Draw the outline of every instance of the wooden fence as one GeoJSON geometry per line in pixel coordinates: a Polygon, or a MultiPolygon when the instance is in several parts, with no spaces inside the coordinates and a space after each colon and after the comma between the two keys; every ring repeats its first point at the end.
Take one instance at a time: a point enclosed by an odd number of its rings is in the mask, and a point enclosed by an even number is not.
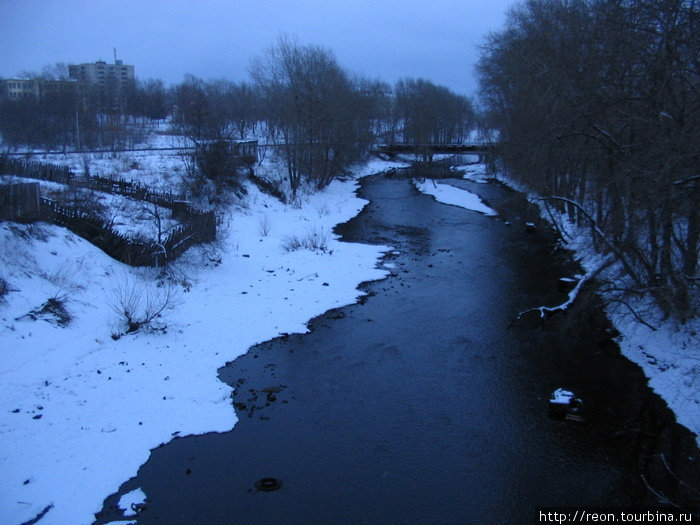
{"type": "Polygon", "coordinates": [[[87,177],[74,175],[72,171],[67,167],[17,159],[0,158],[0,175],[11,175],[60,183],[112,194],[118,194],[135,199],[149,202],[166,207],[172,207],[174,202],[187,200],[185,195],[171,192],[163,192],[152,189],[135,181],[130,181],[120,178],[108,178],[96,176],[87,177]]]}
{"type": "Polygon", "coordinates": [[[115,259],[132,266],[152,266],[161,267],[178,257],[194,244],[210,242],[216,239],[216,218],[213,211],[205,212],[192,207],[185,199],[183,195],[154,191],[144,186],[119,179],[109,179],[98,177],[75,177],[69,168],[0,157],[0,175],[8,174],[73,185],[153,203],[171,209],[173,218],[180,220],[182,224],[170,231],[167,237],[158,241],[142,242],[128,238],[117,232],[101,218],[79,210],[61,205],[50,199],[40,197],[39,183],[8,184],[0,186],[0,219],[19,221],[45,220],[67,228],[98,247],[115,259]]]}
{"type": "Polygon", "coordinates": [[[18,159],[11,159],[5,156],[0,156],[0,175],[12,175],[66,184],[73,178],[73,174],[67,166],[54,165],[18,159]]]}
{"type": "Polygon", "coordinates": [[[216,219],[214,212],[199,212],[192,220],[173,229],[161,243],[156,241],[142,242],[131,239],[113,230],[111,226],[100,218],[78,210],[62,206],[48,198],[41,198],[42,206],[42,219],[64,227],[97,246],[114,259],[132,266],[149,266],[162,267],[174,260],[194,244],[214,241],[216,234],[216,219]]]}

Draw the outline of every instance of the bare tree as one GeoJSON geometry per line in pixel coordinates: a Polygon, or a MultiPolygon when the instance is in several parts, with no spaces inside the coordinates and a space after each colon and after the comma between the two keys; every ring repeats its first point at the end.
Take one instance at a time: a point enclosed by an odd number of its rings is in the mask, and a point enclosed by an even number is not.
{"type": "Polygon", "coordinates": [[[182,83],[174,87],[173,98],[175,109],[173,119],[173,124],[179,134],[189,137],[197,141],[208,137],[209,121],[211,114],[211,109],[208,102],[204,81],[192,75],[187,75],[182,83]]]}
{"type": "Polygon", "coordinates": [[[41,74],[41,78],[48,80],[65,80],[69,78],[69,74],[68,65],[64,62],[57,62],[51,65],[47,65],[43,66],[41,74]]]}
{"type": "Polygon", "coordinates": [[[697,137],[700,133],[700,41],[695,28],[700,20],[700,3],[683,0],[612,1],[528,0],[511,10],[506,29],[487,38],[478,67],[485,118],[501,139],[500,150],[507,170],[542,195],[562,197],[553,206],[579,224],[594,224],[603,235],[593,233],[599,250],[617,255],[637,290],[642,289],[653,295],[664,313],[682,318],[696,314],[700,232],[699,183],[697,168],[700,152],[697,137]]]}
{"type": "Polygon", "coordinates": [[[309,180],[318,187],[325,186],[362,152],[358,144],[369,136],[368,122],[355,108],[361,97],[347,73],[340,67],[330,50],[313,46],[300,46],[283,35],[272,49],[251,64],[251,73],[257,88],[264,100],[267,125],[281,141],[291,190],[294,196],[303,180],[309,180]]]}
{"type": "Polygon", "coordinates": [[[403,79],[397,82],[395,89],[396,111],[397,118],[401,125],[402,136],[405,143],[412,144],[421,148],[421,155],[424,162],[432,160],[430,144],[446,144],[462,140],[467,132],[474,126],[474,111],[470,99],[453,93],[448,89],[423,79],[403,79]]]}
{"type": "Polygon", "coordinates": [[[161,80],[157,79],[151,79],[144,81],[137,81],[132,95],[129,100],[129,110],[132,115],[139,117],[143,117],[150,120],[161,120],[167,117],[170,112],[171,103],[169,94],[161,80]]]}
{"type": "Polygon", "coordinates": [[[244,82],[231,84],[228,93],[229,97],[228,104],[230,113],[231,123],[239,139],[243,140],[251,133],[255,132],[256,125],[260,117],[260,103],[258,95],[252,86],[244,82]]]}

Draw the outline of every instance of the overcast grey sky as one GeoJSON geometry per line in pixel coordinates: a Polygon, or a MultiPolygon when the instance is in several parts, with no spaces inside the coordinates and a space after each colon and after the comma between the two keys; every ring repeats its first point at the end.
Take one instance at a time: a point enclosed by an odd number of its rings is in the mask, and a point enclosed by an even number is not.
{"type": "Polygon", "coordinates": [[[204,78],[226,78],[236,81],[248,80],[249,61],[275,44],[279,35],[284,32],[302,45],[313,44],[331,48],[343,68],[363,76],[392,83],[403,77],[425,78],[462,94],[475,95],[474,65],[478,56],[477,46],[488,32],[500,29],[505,21],[505,11],[515,0],[214,0],[207,1],[164,0],[0,0],[0,77],[11,77],[22,71],[40,71],[46,64],[92,62],[100,59],[112,62],[114,47],[119,59],[134,66],[139,79],[158,78],[169,84],[180,82],[187,73],[204,78]]]}

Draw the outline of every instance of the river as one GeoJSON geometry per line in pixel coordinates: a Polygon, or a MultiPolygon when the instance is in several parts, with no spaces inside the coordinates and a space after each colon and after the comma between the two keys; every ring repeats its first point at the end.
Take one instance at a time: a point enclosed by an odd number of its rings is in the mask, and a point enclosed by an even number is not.
{"type": "MultiPolygon", "coordinates": [[[[689,497],[658,459],[667,457],[675,476],[697,475],[694,438],[676,423],[663,402],[650,391],[639,368],[621,357],[594,293],[587,293],[572,311],[546,322],[512,322],[518,312],[533,306],[558,304],[567,296],[556,288],[559,277],[574,275],[578,269],[522,195],[494,181],[482,184],[456,178],[448,182],[478,194],[500,214],[496,218],[440,203],[418,192],[407,177],[378,175],[363,179],[360,195],[371,203],[354,219],[336,229],[345,241],[386,244],[396,247],[382,262],[393,273],[387,279],[362,285],[367,295],[360,303],[328,312],[310,322],[310,333],[285,336],[257,346],[220,370],[220,378],[237,389],[233,400],[240,421],[231,432],[179,438],[153,451],[149,460],[120,492],[142,487],[150,501],[137,520],[139,524],[468,524],[535,523],[537,507],[587,505],[614,507],[656,503],[650,488],[680,499],[689,497]],[[585,401],[585,422],[553,420],[547,414],[548,397],[558,386],[570,389],[585,401]],[[255,482],[267,476],[282,481],[279,491],[256,491],[255,482]],[[538,224],[535,232],[526,231],[526,222],[538,224]]],[[[109,522],[107,509],[96,523],[109,522]]]]}

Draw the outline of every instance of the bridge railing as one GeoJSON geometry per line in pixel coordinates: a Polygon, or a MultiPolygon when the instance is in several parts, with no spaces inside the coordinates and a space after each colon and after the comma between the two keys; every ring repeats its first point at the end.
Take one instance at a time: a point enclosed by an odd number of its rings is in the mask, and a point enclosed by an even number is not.
{"type": "Polygon", "coordinates": [[[374,149],[397,152],[419,152],[425,150],[429,150],[436,153],[445,152],[486,152],[494,149],[495,144],[491,143],[451,143],[447,144],[429,143],[418,144],[402,143],[393,143],[389,144],[377,144],[374,149]]]}

